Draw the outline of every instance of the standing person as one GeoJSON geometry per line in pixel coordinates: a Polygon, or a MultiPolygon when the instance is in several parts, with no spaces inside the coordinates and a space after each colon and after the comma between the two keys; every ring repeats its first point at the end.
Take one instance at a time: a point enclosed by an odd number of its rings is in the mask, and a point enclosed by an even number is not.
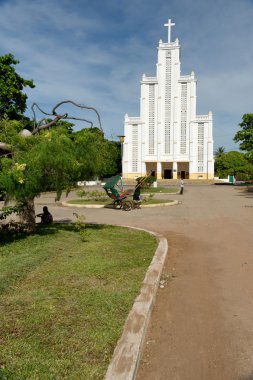
{"type": "Polygon", "coordinates": [[[53,218],[52,215],[49,211],[47,206],[44,206],[43,209],[43,213],[37,214],[36,216],[41,218],[41,223],[44,224],[51,224],[53,222],[53,218]]]}
{"type": "Polygon", "coordinates": [[[143,182],[144,181],[140,180],[135,187],[133,195],[133,199],[135,207],[136,208],[140,209],[141,201],[141,197],[140,195],[141,191],[141,187],[143,187],[143,182]]]}
{"type": "Polygon", "coordinates": [[[180,185],[180,193],[182,196],[184,189],[184,182],[183,178],[181,178],[180,185]]]}

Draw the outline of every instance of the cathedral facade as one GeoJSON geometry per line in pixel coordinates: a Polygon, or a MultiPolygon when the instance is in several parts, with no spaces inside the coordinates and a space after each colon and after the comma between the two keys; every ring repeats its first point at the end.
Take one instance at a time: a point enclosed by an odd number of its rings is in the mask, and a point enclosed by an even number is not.
{"type": "Polygon", "coordinates": [[[122,164],[122,178],[134,178],[146,175],[152,175],[159,179],[177,179],[181,178],[192,179],[212,179],[214,175],[213,140],[213,124],[211,111],[206,115],[196,115],[196,77],[194,71],[189,75],[181,75],[180,64],[180,46],[178,38],[174,42],[170,42],[171,27],[175,25],[169,20],[167,24],[168,30],[168,42],[159,41],[156,76],[150,78],[144,74],[141,81],[140,116],[132,118],[125,114],[124,131],[125,138],[123,143],[122,164]]]}

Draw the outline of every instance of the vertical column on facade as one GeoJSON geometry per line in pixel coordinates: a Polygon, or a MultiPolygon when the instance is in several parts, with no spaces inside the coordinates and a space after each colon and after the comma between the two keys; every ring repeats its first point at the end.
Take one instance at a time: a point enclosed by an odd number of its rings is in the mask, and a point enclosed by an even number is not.
{"type": "Polygon", "coordinates": [[[145,176],[147,172],[145,158],[145,130],[142,125],[142,135],[141,152],[141,176],[145,176]]]}
{"type": "Polygon", "coordinates": [[[176,161],[173,161],[173,179],[177,179],[177,174],[178,166],[176,161]]]}
{"type": "Polygon", "coordinates": [[[190,79],[190,120],[194,120],[196,117],[196,99],[197,101],[196,92],[196,86],[197,80],[194,71],[192,71],[190,77],[191,81],[190,79]]]}
{"type": "Polygon", "coordinates": [[[147,169],[145,161],[142,162],[141,171],[141,176],[146,176],[147,174],[147,169]]]}
{"type": "Polygon", "coordinates": [[[129,173],[128,160],[128,144],[129,128],[127,123],[128,121],[128,115],[126,112],[124,119],[124,130],[125,140],[123,145],[122,156],[122,177],[125,178],[127,177],[127,173],[129,173]],[[124,161],[123,159],[124,156],[124,161]]]}
{"type": "Polygon", "coordinates": [[[161,162],[157,162],[157,179],[162,179],[162,166],[161,162]]]}
{"type": "Polygon", "coordinates": [[[194,149],[194,141],[196,141],[197,135],[195,137],[194,131],[195,131],[194,127],[194,123],[191,123],[190,121],[189,128],[189,177],[191,180],[191,175],[194,171],[194,168],[196,171],[196,168],[194,166],[194,161],[198,158],[193,156],[196,154],[196,149],[194,149]]]}
{"type": "Polygon", "coordinates": [[[141,174],[142,176],[146,175],[146,165],[145,158],[146,158],[148,142],[147,137],[147,112],[148,106],[147,102],[148,94],[147,89],[148,91],[148,87],[147,83],[142,82],[146,80],[146,75],[144,74],[143,73],[141,87],[140,108],[140,114],[142,122],[140,126],[141,130],[141,174]]]}
{"type": "Polygon", "coordinates": [[[191,180],[191,173],[195,172],[194,171],[194,142],[192,141],[190,141],[189,148],[189,177],[191,180]]]}

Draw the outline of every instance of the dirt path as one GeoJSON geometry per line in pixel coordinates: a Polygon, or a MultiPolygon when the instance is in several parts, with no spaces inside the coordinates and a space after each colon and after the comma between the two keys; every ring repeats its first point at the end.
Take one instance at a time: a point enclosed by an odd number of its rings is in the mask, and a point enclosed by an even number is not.
{"type": "MultiPolygon", "coordinates": [[[[142,361],[137,380],[158,380],[162,379],[183,380],[211,380],[253,379],[253,373],[253,265],[253,208],[244,206],[253,206],[253,197],[247,198],[233,188],[221,187],[211,187],[203,189],[190,188],[191,193],[184,200],[184,225],[177,221],[163,231],[169,242],[170,251],[164,272],[173,276],[164,289],[160,289],[149,329],[142,361]]],[[[177,209],[172,211],[179,215],[177,209]]]]}
{"type": "MultiPolygon", "coordinates": [[[[253,196],[235,188],[224,186],[188,186],[184,195],[169,197],[182,201],[181,205],[167,208],[163,207],[125,212],[106,209],[94,210],[78,210],[80,214],[85,214],[87,222],[93,222],[130,225],[147,228],[161,233],[168,238],[169,245],[169,254],[164,270],[164,278],[169,278],[164,288],[159,289],[156,303],[147,335],[143,356],[136,380],[253,380],[253,222],[253,196]]],[[[59,219],[67,217],[72,218],[73,209],[56,208],[52,205],[54,216],[59,219]]]]}

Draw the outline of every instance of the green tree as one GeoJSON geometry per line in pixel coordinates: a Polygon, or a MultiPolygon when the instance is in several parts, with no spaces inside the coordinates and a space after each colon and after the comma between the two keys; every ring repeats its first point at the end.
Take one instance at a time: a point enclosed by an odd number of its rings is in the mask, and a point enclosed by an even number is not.
{"type": "Polygon", "coordinates": [[[247,157],[244,153],[235,151],[230,151],[232,152],[225,153],[215,158],[215,172],[219,177],[224,178],[228,176],[229,175],[233,175],[237,176],[243,174],[248,176],[248,177],[252,175],[253,173],[253,166],[249,161],[247,157]]]}
{"type": "Polygon", "coordinates": [[[23,211],[21,214],[22,221],[27,224],[29,231],[34,230],[35,226],[34,198],[42,192],[50,190],[56,191],[59,198],[63,190],[69,191],[71,187],[75,186],[77,181],[88,179],[94,176],[99,176],[108,171],[115,172],[115,159],[117,152],[111,144],[111,143],[103,138],[103,134],[91,129],[86,129],[80,132],[71,132],[65,125],[52,127],[41,131],[37,134],[27,137],[23,137],[19,132],[22,128],[22,122],[16,122],[5,120],[0,121],[0,138],[8,147],[10,155],[2,154],[0,162],[1,167],[0,176],[0,186],[6,190],[7,198],[16,200],[17,204],[22,205],[23,211]]]}
{"type": "Polygon", "coordinates": [[[235,142],[240,142],[240,149],[246,152],[248,156],[252,159],[253,159],[253,114],[244,114],[242,118],[242,121],[239,125],[241,129],[235,134],[234,139],[235,142]]]}
{"type": "Polygon", "coordinates": [[[104,139],[104,136],[100,129],[96,128],[88,129],[84,129],[78,132],[73,133],[75,141],[75,145],[76,153],[79,158],[80,166],[80,177],[82,180],[86,179],[90,179],[96,176],[101,177],[105,175],[114,175],[117,170],[117,162],[118,150],[116,145],[111,141],[104,139]],[[89,148],[88,150],[84,149],[87,145],[89,148]]]}
{"type": "Polygon", "coordinates": [[[17,206],[22,207],[21,218],[27,225],[29,230],[34,230],[35,226],[34,198],[44,191],[52,190],[56,191],[58,199],[64,189],[68,191],[79,180],[83,180],[109,173],[115,174],[117,156],[118,152],[115,145],[104,139],[99,112],[93,107],[78,104],[70,100],[62,101],[55,106],[50,114],[44,112],[35,102],[32,107],[34,118],[32,132],[23,131],[29,120],[22,115],[26,109],[27,95],[22,92],[25,86],[35,87],[32,80],[25,80],[16,73],[14,66],[19,63],[12,54],[8,54],[0,58],[0,190],[4,188],[6,200],[15,199],[17,206]],[[100,128],[93,128],[85,129],[79,132],[73,132],[73,125],[65,120],[82,120],[92,126],[92,122],[84,118],[71,117],[67,114],[57,113],[57,109],[67,103],[73,106],[94,111],[97,117],[100,128]],[[45,116],[42,120],[37,121],[35,109],[39,109],[45,116]],[[54,119],[49,119],[50,115],[54,119]]]}
{"type": "Polygon", "coordinates": [[[217,148],[215,152],[215,157],[218,157],[224,154],[225,152],[225,147],[221,146],[217,148]]]}
{"type": "Polygon", "coordinates": [[[17,120],[21,119],[27,107],[26,104],[27,99],[27,95],[22,92],[25,87],[29,87],[34,88],[35,86],[32,80],[27,80],[23,78],[15,71],[15,67],[13,67],[19,63],[18,59],[17,61],[12,54],[7,54],[0,57],[0,119],[2,119],[6,114],[10,120],[16,119],[17,120]]]}

